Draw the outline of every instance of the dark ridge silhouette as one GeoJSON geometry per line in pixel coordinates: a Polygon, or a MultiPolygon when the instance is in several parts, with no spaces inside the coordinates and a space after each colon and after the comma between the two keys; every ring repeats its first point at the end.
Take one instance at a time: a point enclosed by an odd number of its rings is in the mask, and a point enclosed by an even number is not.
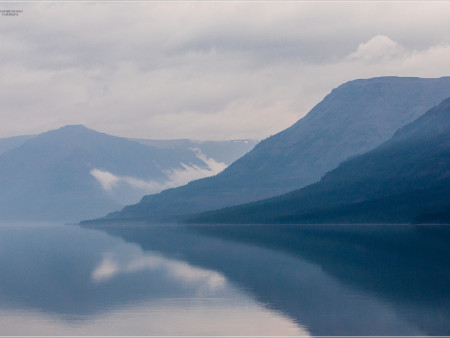
{"type": "Polygon", "coordinates": [[[336,169],[325,175],[320,182],[282,196],[249,204],[207,213],[189,218],[189,222],[214,223],[407,223],[422,222],[448,223],[450,206],[450,97],[413,122],[397,131],[391,139],[368,153],[358,156],[343,163],[336,169]]]}

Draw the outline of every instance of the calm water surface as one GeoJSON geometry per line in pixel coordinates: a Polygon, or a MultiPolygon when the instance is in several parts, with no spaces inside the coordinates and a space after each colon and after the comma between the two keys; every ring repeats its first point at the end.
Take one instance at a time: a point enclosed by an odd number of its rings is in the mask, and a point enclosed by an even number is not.
{"type": "Polygon", "coordinates": [[[0,335],[304,335],[450,335],[450,267],[450,227],[376,226],[355,227],[345,226],[191,226],[113,227],[101,229],[87,229],[76,226],[48,224],[10,224],[0,225],[0,335]]]}

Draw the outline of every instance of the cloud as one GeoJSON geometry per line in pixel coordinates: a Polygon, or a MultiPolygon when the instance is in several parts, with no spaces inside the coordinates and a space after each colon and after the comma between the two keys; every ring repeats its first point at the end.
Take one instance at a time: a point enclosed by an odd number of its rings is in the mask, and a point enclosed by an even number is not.
{"type": "MultiPolygon", "coordinates": [[[[339,63],[341,71],[349,74],[356,73],[364,74],[365,77],[376,76],[384,68],[387,75],[406,76],[433,77],[450,76],[446,71],[450,65],[450,44],[441,44],[422,50],[409,50],[400,44],[385,36],[377,36],[364,43],[360,44],[355,52],[351,53],[346,59],[339,63]]],[[[329,68],[334,65],[328,65],[329,68]]]]}
{"type": "Polygon", "coordinates": [[[184,163],[180,163],[181,168],[177,168],[162,170],[166,177],[165,181],[145,180],[129,176],[118,176],[105,170],[93,169],[89,172],[101,185],[103,189],[114,197],[119,198],[118,202],[126,204],[137,202],[143,195],[157,193],[165,189],[175,187],[186,184],[191,181],[206,177],[215,175],[224,170],[228,166],[224,163],[220,162],[208,157],[201,152],[199,148],[190,149],[195,152],[197,157],[204,162],[206,166],[202,167],[195,165],[188,165],[184,163]],[[130,193],[126,194],[125,191],[130,189],[134,189],[134,193],[130,193]]]}
{"type": "Polygon", "coordinates": [[[112,190],[121,180],[121,178],[114,175],[106,171],[102,171],[97,169],[94,169],[90,171],[90,175],[94,176],[101,185],[104,190],[108,191],[112,191],[112,190]]]}
{"type": "Polygon", "coordinates": [[[355,52],[350,54],[349,59],[351,60],[369,62],[381,62],[390,60],[396,58],[400,57],[405,52],[403,48],[399,46],[396,42],[392,41],[389,37],[382,35],[377,35],[368,41],[360,44],[355,52]]]}
{"type": "Polygon", "coordinates": [[[183,185],[191,181],[206,177],[212,176],[217,174],[223,171],[227,166],[225,163],[216,161],[215,159],[208,157],[201,152],[199,148],[190,148],[190,150],[196,153],[196,157],[203,161],[206,165],[206,167],[202,167],[195,165],[187,165],[181,162],[182,169],[174,169],[166,170],[165,173],[169,180],[163,183],[163,187],[161,190],[178,186],[183,185]]]}
{"type": "Polygon", "coordinates": [[[90,172],[91,175],[95,177],[105,191],[110,192],[119,187],[120,183],[124,183],[134,188],[146,191],[149,193],[159,190],[164,184],[156,181],[147,181],[128,176],[117,176],[107,171],[96,169],[92,169],[90,172]]]}
{"type": "MultiPolygon", "coordinates": [[[[0,137],[37,133],[67,124],[84,124],[94,129],[119,136],[162,139],[179,138],[205,139],[264,138],[285,128],[298,120],[335,87],[344,82],[358,78],[389,75],[435,77],[447,75],[450,68],[447,48],[450,42],[449,2],[345,2],[286,2],[279,4],[267,2],[152,2],[143,3],[79,2],[45,3],[21,3],[24,13],[18,17],[0,21],[0,52],[2,56],[0,67],[0,97],[3,112],[0,116],[0,137]]],[[[17,5],[4,3],[5,8],[17,5]]]]}

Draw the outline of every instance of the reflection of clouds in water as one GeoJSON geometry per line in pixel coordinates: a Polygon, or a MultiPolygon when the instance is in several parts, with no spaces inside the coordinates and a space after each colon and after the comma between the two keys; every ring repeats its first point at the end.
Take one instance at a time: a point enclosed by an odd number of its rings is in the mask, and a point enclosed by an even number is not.
{"type": "Polygon", "coordinates": [[[91,274],[92,280],[97,283],[105,282],[120,274],[127,274],[147,270],[160,270],[167,274],[169,278],[185,283],[197,284],[201,286],[207,286],[208,290],[214,291],[222,289],[225,285],[225,278],[220,274],[216,272],[192,266],[186,263],[162,257],[155,254],[147,254],[129,259],[128,261],[122,262],[115,258],[112,253],[105,253],[100,263],[91,274]]]}
{"type": "Polygon", "coordinates": [[[94,281],[97,282],[101,282],[110,279],[116,275],[120,272],[119,267],[115,261],[112,258],[110,254],[105,254],[99,266],[93,271],[91,276],[94,281]]]}
{"type": "Polygon", "coordinates": [[[87,321],[66,321],[35,311],[0,311],[0,335],[43,336],[85,336],[89,335],[122,336],[148,336],[152,335],[165,336],[275,336],[310,336],[307,331],[287,317],[262,307],[253,301],[241,295],[236,299],[227,300],[217,299],[208,300],[202,299],[187,302],[165,301],[153,301],[142,306],[138,306],[119,308],[113,312],[93,317],[87,321]]]}

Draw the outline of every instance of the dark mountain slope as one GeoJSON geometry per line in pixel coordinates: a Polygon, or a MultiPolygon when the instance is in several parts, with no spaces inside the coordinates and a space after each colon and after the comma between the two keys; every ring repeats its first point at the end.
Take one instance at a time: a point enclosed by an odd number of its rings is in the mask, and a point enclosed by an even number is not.
{"type": "Polygon", "coordinates": [[[412,123],[400,129],[391,139],[372,151],[347,161],[323,177],[320,182],[282,196],[258,202],[204,214],[190,219],[191,222],[248,223],[404,223],[420,221],[449,222],[445,218],[450,208],[450,97],[412,123]]]}
{"type": "Polygon", "coordinates": [[[374,148],[390,138],[398,128],[414,120],[430,108],[445,99],[450,94],[450,77],[435,79],[383,77],[348,82],[335,89],[303,118],[291,127],[259,143],[254,149],[216,176],[192,182],[185,186],[167,190],[157,194],[144,197],[139,204],[126,207],[121,211],[109,215],[106,219],[158,219],[170,216],[210,210],[257,200],[277,195],[303,187],[318,180],[327,172],[346,159],[374,148]]]}

